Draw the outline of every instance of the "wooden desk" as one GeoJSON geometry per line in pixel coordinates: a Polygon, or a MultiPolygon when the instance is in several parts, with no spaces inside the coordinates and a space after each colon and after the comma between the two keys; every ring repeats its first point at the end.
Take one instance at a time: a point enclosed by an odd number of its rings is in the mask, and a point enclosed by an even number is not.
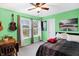
{"type": "Polygon", "coordinates": [[[13,43],[16,44],[16,41],[13,39],[9,39],[6,41],[4,40],[0,41],[0,46],[13,43]]]}
{"type": "MultiPolygon", "coordinates": [[[[18,46],[16,41],[14,40],[16,39],[7,39],[9,40],[4,40],[0,41],[0,47],[0,51],[3,51],[1,49],[5,49],[3,48],[5,47],[9,48],[7,47],[12,46],[14,47],[16,51],[16,56],[17,54],[17,53],[19,50],[19,46],[18,46]]],[[[5,56],[6,56],[6,55],[5,54],[5,56]]]]}

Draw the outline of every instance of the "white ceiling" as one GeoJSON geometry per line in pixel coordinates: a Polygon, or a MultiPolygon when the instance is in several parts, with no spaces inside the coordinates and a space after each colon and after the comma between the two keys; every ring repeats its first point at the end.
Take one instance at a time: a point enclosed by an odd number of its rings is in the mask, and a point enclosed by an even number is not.
{"type": "Polygon", "coordinates": [[[44,10],[40,10],[42,11],[39,13],[36,12],[38,11],[34,9],[34,10],[29,11],[26,9],[32,8],[32,5],[28,3],[0,3],[0,7],[3,8],[4,8],[16,11],[29,14],[32,15],[38,16],[36,15],[41,16],[45,16],[58,13],[70,10],[74,9],[79,8],[79,3],[47,3],[47,4],[49,8],[49,10],[48,11],[44,10]]]}

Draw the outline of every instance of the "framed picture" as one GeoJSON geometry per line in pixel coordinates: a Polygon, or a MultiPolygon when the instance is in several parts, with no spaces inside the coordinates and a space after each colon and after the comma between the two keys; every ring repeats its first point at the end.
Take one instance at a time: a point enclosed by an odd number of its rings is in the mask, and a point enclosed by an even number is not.
{"type": "Polygon", "coordinates": [[[59,29],[62,31],[77,31],[78,29],[78,18],[73,18],[71,19],[63,20],[59,22],[59,29]]]}

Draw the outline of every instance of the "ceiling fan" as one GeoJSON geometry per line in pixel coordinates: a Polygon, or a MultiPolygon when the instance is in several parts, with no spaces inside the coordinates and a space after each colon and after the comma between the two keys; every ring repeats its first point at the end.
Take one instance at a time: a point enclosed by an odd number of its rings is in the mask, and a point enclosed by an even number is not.
{"type": "Polygon", "coordinates": [[[35,7],[28,9],[28,11],[29,11],[39,8],[42,10],[49,10],[49,8],[48,7],[44,7],[44,5],[47,3],[29,3],[35,7]]]}

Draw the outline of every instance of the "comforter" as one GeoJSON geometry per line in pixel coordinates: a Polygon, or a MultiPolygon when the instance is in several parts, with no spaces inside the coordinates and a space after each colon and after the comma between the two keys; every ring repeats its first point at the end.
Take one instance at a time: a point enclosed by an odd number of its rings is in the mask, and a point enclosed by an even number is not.
{"type": "Polygon", "coordinates": [[[58,40],[58,42],[54,44],[49,42],[46,42],[39,47],[37,51],[36,56],[79,56],[79,43],[65,40],[58,40]]]}

